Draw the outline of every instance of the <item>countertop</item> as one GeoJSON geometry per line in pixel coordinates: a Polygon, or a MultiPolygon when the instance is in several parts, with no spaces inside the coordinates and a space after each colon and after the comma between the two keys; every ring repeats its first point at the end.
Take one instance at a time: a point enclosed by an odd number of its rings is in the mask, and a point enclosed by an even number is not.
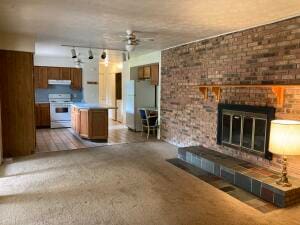
{"type": "Polygon", "coordinates": [[[74,103],[71,105],[80,109],[117,109],[117,107],[104,105],[92,103],[74,103]]]}

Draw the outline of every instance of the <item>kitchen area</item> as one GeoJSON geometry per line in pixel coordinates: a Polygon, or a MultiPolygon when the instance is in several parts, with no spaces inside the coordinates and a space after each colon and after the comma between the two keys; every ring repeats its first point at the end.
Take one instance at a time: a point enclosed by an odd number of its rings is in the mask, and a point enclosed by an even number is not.
{"type": "MultiPolygon", "coordinates": [[[[117,74],[116,85],[108,88],[115,88],[115,104],[105,103],[100,101],[98,84],[99,70],[95,69],[97,67],[96,63],[92,69],[90,65],[85,65],[79,68],[66,63],[62,64],[49,64],[42,60],[37,59],[34,68],[35,104],[36,140],[36,152],[43,152],[78,149],[113,144],[137,142],[145,141],[147,135],[140,135],[143,128],[139,109],[147,109],[151,115],[157,116],[157,95],[158,73],[159,69],[158,64],[140,66],[131,68],[130,80],[122,81],[122,73],[117,74]],[[121,99],[124,103],[125,109],[124,121],[119,121],[111,116],[123,109],[123,105],[118,104],[121,99]],[[126,91],[122,99],[122,89],[126,91]],[[93,78],[91,72],[96,75],[93,78]],[[126,85],[122,88],[122,84],[126,85]],[[94,94],[94,98],[90,97],[94,94]]],[[[151,140],[156,139],[156,133],[152,132],[151,140]]]]}
{"type": "Polygon", "coordinates": [[[35,99],[36,115],[36,128],[56,128],[71,127],[71,104],[82,101],[82,68],[58,67],[36,66],[34,68],[35,99]]]}
{"type": "Polygon", "coordinates": [[[90,102],[86,102],[83,98],[83,68],[68,67],[34,66],[35,98],[35,117],[37,132],[36,131],[37,141],[37,152],[73,149],[98,146],[107,143],[108,139],[108,110],[116,108],[90,102]]]}

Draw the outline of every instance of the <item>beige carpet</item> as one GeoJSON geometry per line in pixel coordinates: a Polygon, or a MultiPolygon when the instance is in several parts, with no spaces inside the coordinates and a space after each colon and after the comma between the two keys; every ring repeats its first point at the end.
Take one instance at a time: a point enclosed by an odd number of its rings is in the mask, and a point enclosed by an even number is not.
{"type": "Polygon", "coordinates": [[[200,224],[211,225],[222,225],[247,224],[251,225],[266,224],[299,224],[300,206],[293,207],[289,209],[279,209],[270,213],[264,214],[254,209],[165,161],[165,159],[176,157],[176,147],[162,142],[148,142],[144,143],[126,144],[70,151],[35,154],[34,156],[21,158],[9,164],[3,165],[0,170],[0,224],[7,225],[29,225],[46,224],[79,225],[114,224],[141,225],[145,224],[158,225],[162,224],[171,225],[181,224],[186,225],[200,224]]]}

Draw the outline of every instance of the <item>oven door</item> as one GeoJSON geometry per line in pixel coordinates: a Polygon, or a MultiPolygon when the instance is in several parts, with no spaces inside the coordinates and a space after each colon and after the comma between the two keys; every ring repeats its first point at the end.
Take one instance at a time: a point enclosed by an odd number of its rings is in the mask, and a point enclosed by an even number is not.
{"type": "Polygon", "coordinates": [[[51,121],[70,121],[71,119],[71,109],[70,104],[62,103],[51,103],[50,107],[50,111],[51,121]]]}

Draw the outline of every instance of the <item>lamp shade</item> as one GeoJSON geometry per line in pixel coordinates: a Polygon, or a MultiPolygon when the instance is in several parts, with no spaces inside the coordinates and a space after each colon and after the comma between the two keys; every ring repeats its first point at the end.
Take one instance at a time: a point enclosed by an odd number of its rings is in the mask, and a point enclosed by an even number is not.
{"type": "Polygon", "coordinates": [[[286,120],[275,120],[271,121],[271,126],[270,137],[269,148],[270,152],[280,155],[300,155],[300,121],[286,120]]]}

